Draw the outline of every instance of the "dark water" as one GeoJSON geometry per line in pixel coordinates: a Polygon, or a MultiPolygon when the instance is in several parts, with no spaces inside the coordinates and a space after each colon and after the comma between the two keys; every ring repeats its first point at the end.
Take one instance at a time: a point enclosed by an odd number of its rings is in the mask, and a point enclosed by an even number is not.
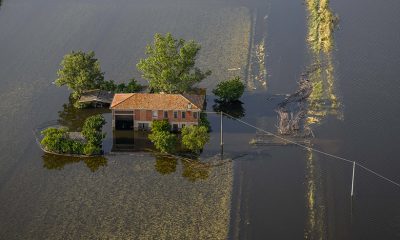
{"type": "MultiPolygon", "coordinates": [[[[193,162],[158,156],[148,153],[114,154],[102,158],[88,159],[61,158],[43,154],[37,146],[32,129],[47,122],[58,121],[77,130],[83,119],[97,111],[75,111],[68,106],[68,90],[52,85],[62,56],[72,50],[95,50],[107,78],[120,82],[140,75],[135,69],[135,64],[143,55],[145,46],[156,32],[171,32],[178,36],[196,39],[204,46],[199,61],[202,67],[212,69],[215,74],[202,85],[210,89],[220,80],[238,74],[246,80],[249,89],[233,113],[254,125],[274,132],[277,118],[274,109],[284,95],[294,92],[301,73],[313,64],[322,63],[320,71],[309,77],[315,86],[307,113],[307,125],[315,135],[310,144],[316,148],[354,160],[398,182],[400,169],[396,150],[400,137],[400,127],[398,123],[400,59],[400,2],[392,0],[380,2],[370,0],[356,1],[330,0],[328,10],[339,16],[339,25],[329,32],[319,23],[319,41],[311,41],[310,35],[315,29],[312,12],[306,7],[316,1],[269,0],[229,1],[153,0],[149,1],[107,0],[96,1],[2,0],[0,4],[0,174],[0,239],[240,239],[400,239],[400,188],[360,169],[356,168],[355,197],[350,201],[351,165],[298,147],[255,147],[248,144],[257,131],[225,118],[225,156],[234,160],[217,164],[209,159],[219,152],[219,117],[209,114],[214,132],[202,156],[203,162],[193,162]],[[332,45],[330,49],[314,50],[328,43],[332,45]]],[[[108,152],[116,145],[110,126],[106,126],[107,137],[103,148],[108,152]]],[[[130,144],[129,136],[122,136],[117,143],[130,144]]],[[[208,96],[208,109],[213,110],[213,96],[208,96]]],[[[105,117],[110,121],[110,115],[105,111],[105,117]]]]}

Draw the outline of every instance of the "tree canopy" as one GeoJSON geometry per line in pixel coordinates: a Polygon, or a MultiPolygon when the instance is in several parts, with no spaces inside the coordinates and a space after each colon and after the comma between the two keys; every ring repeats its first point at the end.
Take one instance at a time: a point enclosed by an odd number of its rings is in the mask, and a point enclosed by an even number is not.
{"type": "Polygon", "coordinates": [[[155,35],[153,44],[146,47],[146,52],[147,58],[141,59],[137,65],[137,68],[142,72],[142,76],[149,81],[149,87],[156,92],[179,93],[187,92],[195,84],[200,82],[212,73],[209,71],[204,72],[195,66],[196,56],[201,48],[199,44],[192,40],[187,42],[183,39],[175,39],[169,32],[165,36],[158,34],[155,35]]]}
{"type": "Polygon", "coordinates": [[[102,128],[103,126],[106,122],[103,116],[101,115],[95,115],[86,119],[83,126],[82,130],[82,134],[85,138],[87,142],[84,147],[83,152],[87,155],[100,154],[101,152],[102,141],[105,137],[105,133],[102,133],[102,128]]]}
{"type": "Polygon", "coordinates": [[[176,135],[170,132],[171,127],[168,121],[166,120],[153,120],[152,124],[151,133],[147,136],[154,145],[156,149],[163,153],[171,153],[175,152],[176,142],[177,144],[177,139],[176,135]]]}
{"type": "Polygon", "coordinates": [[[209,135],[207,127],[203,126],[196,126],[192,125],[194,126],[188,126],[183,128],[182,131],[182,143],[184,147],[193,152],[196,153],[200,152],[204,147],[204,146],[209,140],[209,135]]]}
{"type": "Polygon", "coordinates": [[[59,69],[57,73],[58,77],[55,82],[57,86],[61,86],[65,85],[73,91],[72,95],[74,99],[78,99],[84,90],[89,90],[99,88],[104,81],[104,74],[101,70],[99,62],[95,57],[95,53],[91,51],[87,53],[81,51],[75,52],[73,51],[69,54],[65,55],[61,63],[61,69],[59,69]]]}
{"type": "Polygon", "coordinates": [[[219,83],[216,88],[212,91],[214,94],[220,98],[220,101],[235,101],[239,100],[242,95],[243,94],[245,89],[245,85],[241,82],[240,77],[234,77],[233,79],[227,80],[219,83]]]}

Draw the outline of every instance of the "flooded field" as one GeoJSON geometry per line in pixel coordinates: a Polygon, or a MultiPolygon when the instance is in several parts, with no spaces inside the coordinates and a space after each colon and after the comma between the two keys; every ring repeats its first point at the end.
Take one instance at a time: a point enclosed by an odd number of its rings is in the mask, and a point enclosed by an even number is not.
{"type": "MultiPolygon", "coordinates": [[[[244,121],[273,133],[277,133],[277,107],[287,95],[295,92],[302,73],[315,68],[307,77],[312,85],[312,91],[305,105],[304,128],[313,135],[307,139],[307,146],[355,161],[396,182],[400,182],[400,165],[396,151],[400,136],[398,120],[400,105],[400,69],[400,32],[396,30],[400,24],[400,2],[392,0],[381,2],[374,1],[314,0],[299,1],[283,0],[204,0],[93,1],[85,0],[62,1],[58,0],[0,0],[0,239],[292,239],[400,239],[400,188],[360,168],[356,168],[355,195],[352,202],[350,196],[352,164],[301,147],[256,145],[248,144],[261,132],[229,118],[224,117],[224,160],[214,159],[220,153],[219,116],[208,114],[213,130],[200,161],[189,161],[141,152],[127,153],[110,153],[133,145],[129,135],[112,132],[109,110],[75,110],[68,101],[68,90],[53,85],[62,56],[73,50],[94,50],[108,79],[122,82],[134,77],[145,84],[135,66],[155,33],[170,32],[179,37],[197,40],[203,46],[198,61],[200,67],[212,70],[213,74],[200,85],[208,89],[208,111],[224,109],[244,121]],[[44,154],[36,144],[33,130],[42,124],[59,123],[78,131],[85,118],[102,112],[108,122],[104,129],[107,134],[104,144],[105,157],[82,159],[44,154]],[[240,75],[248,87],[241,103],[234,106],[215,105],[211,91],[217,83],[235,75],[240,75]]],[[[143,136],[135,135],[135,146],[143,136]]]]}

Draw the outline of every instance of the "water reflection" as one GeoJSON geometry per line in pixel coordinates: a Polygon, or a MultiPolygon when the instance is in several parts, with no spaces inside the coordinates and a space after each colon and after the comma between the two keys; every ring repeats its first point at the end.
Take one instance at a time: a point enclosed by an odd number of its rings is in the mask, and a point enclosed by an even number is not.
{"type": "Polygon", "coordinates": [[[91,172],[94,172],[98,170],[102,167],[108,166],[107,165],[107,159],[104,157],[89,157],[85,158],[73,157],[62,156],[45,153],[42,157],[43,163],[43,167],[50,170],[63,170],[66,165],[71,164],[83,162],[89,168],[91,172]]]}
{"type": "Polygon", "coordinates": [[[323,194],[320,192],[322,188],[320,170],[314,158],[313,152],[307,149],[307,160],[306,167],[307,171],[306,180],[306,204],[308,217],[306,225],[305,235],[305,239],[327,239],[327,228],[325,220],[325,208],[324,203],[322,198],[323,194]]]}
{"type": "Polygon", "coordinates": [[[183,167],[183,169],[182,176],[188,180],[192,182],[194,182],[198,180],[206,180],[209,176],[211,171],[211,167],[208,163],[202,162],[198,160],[184,160],[186,161],[182,161],[183,167]]]}
{"type": "Polygon", "coordinates": [[[228,102],[216,100],[214,100],[214,104],[212,107],[214,112],[221,112],[221,111],[230,115],[233,117],[237,118],[241,118],[245,116],[245,110],[241,101],[228,102]]]}
{"type": "MultiPolygon", "coordinates": [[[[181,163],[182,169],[181,173],[184,178],[191,182],[195,182],[199,180],[207,180],[211,173],[212,167],[209,162],[205,162],[198,160],[194,160],[186,158],[180,158],[179,162],[181,163]]],[[[155,156],[155,170],[162,175],[168,175],[176,172],[178,163],[178,157],[173,156],[169,155],[157,154],[155,156]]]]}
{"type": "MultiPolygon", "coordinates": [[[[316,124],[321,124],[322,120],[329,115],[334,116],[339,119],[343,118],[342,114],[340,110],[341,104],[336,93],[335,80],[335,71],[332,53],[334,46],[334,31],[338,23],[338,18],[329,7],[329,0],[306,0],[306,4],[308,16],[308,29],[307,42],[309,46],[312,61],[309,68],[314,70],[308,72],[307,77],[312,85],[312,91],[308,98],[308,104],[306,114],[305,128],[311,132],[312,126],[316,124]]],[[[308,150],[307,155],[306,182],[306,193],[307,211],[308,219],[305,231],[305,239],[327,239],[326,211],[325,205],[327,200],[323,193],[323,188],[321,176],[321,170],[312,151],[308,150]]]]}
{"type": "Polygon", "coordinates": [[[63,106],[63,110],[58,112],[59,118],[58,123],[63,126],[67,127],[70,131],[80,131],[82,127],[85,120],[89,117],[97,114],[101,114],[110,112],[110,110],[105,108],[85,108],[81,109],[74,107],[73,102],[74,101],[70,98],[68,103],[64,104],[63,106]]]}
{"type": "Polygon", "coordinates": [[[176,172],[176,170],[178,162],[176,158],[169,156],[158,154],[159,155],[155,155],[156,160],[155,167],[156,171],[163,175],[167,175],[176,172]]]}
{"type": "Polygon", "coordinates": [[[113,142],[112,151],[115,152],[128,152],[143,151],[150,150],[148,149],[154,150],[154,146],[148,138],[148,136],[149,132],[144,131],[118,130],[114,130],[113,133],[113,142]]]}

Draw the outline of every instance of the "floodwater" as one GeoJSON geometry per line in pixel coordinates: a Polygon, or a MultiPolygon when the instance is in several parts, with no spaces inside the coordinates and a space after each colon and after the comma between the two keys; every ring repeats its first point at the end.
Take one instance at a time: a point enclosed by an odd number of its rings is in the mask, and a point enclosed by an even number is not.
{"type": "MultiPolygon", "coordinates": [[[[277,115],[274,110],[284,96],[295,91],[302,72],[317,65],[317,70],[308,76],[314,89],[308,100],[304,127],[314,135],[306,145],[311,147],[355,161],[399,183],[400,166],[396,149],[400,140],[400,127],[398,120],[400,105],[400,44],[400,2],[393,0],[380,1],[308,0],[303,1],[281,0],[163,0],[133,1],[123,0],[69,0],[0,0],[0,239],[315,239],[400,239],[400,188],[358,167],[355,172],[355,197],[350,198],[352,168],[350,163],[294,146],[254,146],[248,144],[261,133],[232,119],[224,118],[224,160],[219,160],[219,117],[208,113],[213,129],[210,143],[205,148],[200,161],[171,158],[143,152],[109,154],[102,158],[85,159],[56,157],[42,153],[35,142],[33,130],[39,126],[57,122],[78,130],[85,117],[95,114],[98,110],[74,110],[68,104],[68,90],[52,85],[62,56],[72,50],[94,50],[108,79],[122,82],[132,77],[141,78],[134,65],[144,54],[144,48],[156,32],[171,32],[176,36],[199,41],[203,48],[198,60],[200,66],[212,70],[214,75],[201,84],[211,90],[218,81],[239,74],[246,82],[248,89],[242,99],[243,104],[235,106],[214,106],[213,96],[208,96],[208,110],[228,109],[235,116],[260,128],[276,133],[277,115]]],[[[106,152],[132,145],[130,137],[113,133],[107,124],[104,146],[106,152]]],[[[149,144],[138,135],[134,143],[149,144]]],[[[106,118],[110,123],[109,111],[100,111],[106,118]]]]}

